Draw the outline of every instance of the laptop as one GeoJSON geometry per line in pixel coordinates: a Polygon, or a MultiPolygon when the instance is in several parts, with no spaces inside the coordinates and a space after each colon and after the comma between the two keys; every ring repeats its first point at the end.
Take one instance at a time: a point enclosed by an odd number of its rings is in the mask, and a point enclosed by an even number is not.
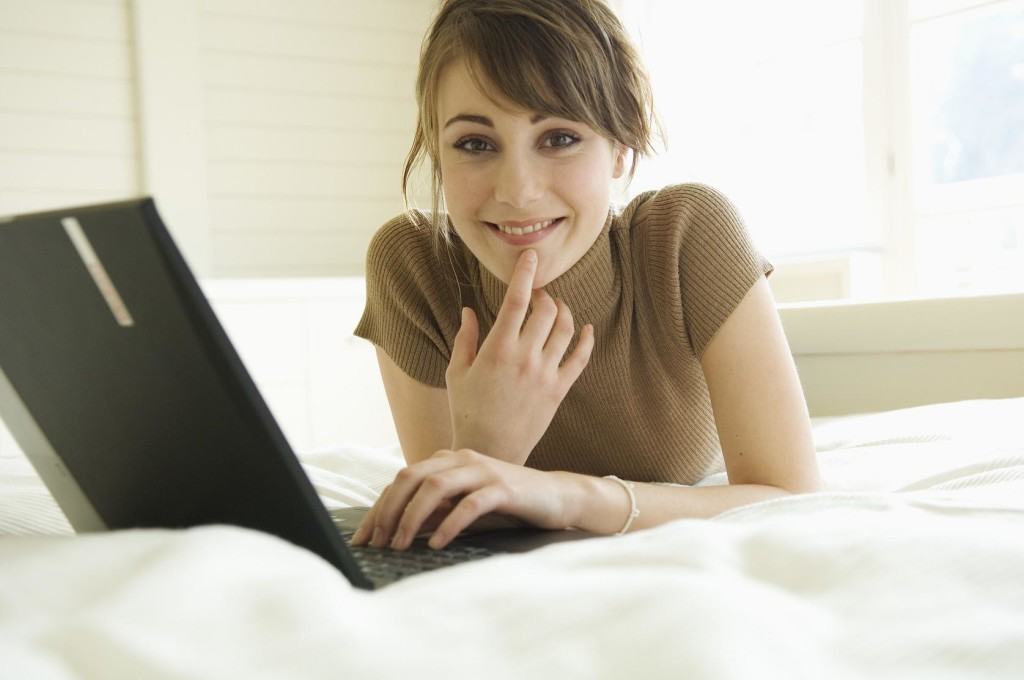
{"type": "Polygon", "coordinates": [[[151,198],[146,198],[0,218],[0,415],[77,533],[147,527],[182,528],[211,524],[229,524],[264,531],[312,551],[336,566],[356,588],[375,589],[417,573],[501,553],[531,550],[550,543],[594,536],[578,530],[550,531],[522,526],[461,535],[440,551],[429,548],[423,535],[406,552],[348,544],[368,508],[350,508],[327,512],[164,225],[151,198]]]}

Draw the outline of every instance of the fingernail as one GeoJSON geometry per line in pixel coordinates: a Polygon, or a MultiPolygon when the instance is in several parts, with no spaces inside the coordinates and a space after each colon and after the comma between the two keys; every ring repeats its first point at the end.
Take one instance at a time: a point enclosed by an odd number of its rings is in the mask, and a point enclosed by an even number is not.
{"type": "Polygon", "coordinates": [[[378,548],[383,547],[384,542],[384,538],[383,533],[378,527],[374,529],[373,537],[371,541],[371,545],[378,548]]]}
{"type": "Polygon", "coordinates": [[[537,259],[537,252],[531,249],[526,251],[526,256],[527,262],[535,263],[537,259]]]}
{"type": "Polygon", "coordinates": [[[390,547],[393,549],[398,549],[404,544],[405,533],[403,529],[399,529],[394,536],[390,547]]]}
{"type": "Polygon", "coordinates": [[[445,536],[439,532],[435,532],[431,537],[428,543],[430,547],[434,549],[438,549],[442,547],[445,540],[445,536]]]}

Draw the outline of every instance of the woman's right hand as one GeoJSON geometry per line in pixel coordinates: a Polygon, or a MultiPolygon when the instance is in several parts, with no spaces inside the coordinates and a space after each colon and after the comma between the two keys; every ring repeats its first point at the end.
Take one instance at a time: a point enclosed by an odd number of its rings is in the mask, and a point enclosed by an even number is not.
{"type": "Polygon", "coordinates": [[[548,427],[558,407],[589,361],[594,343],[592,324],[583,327],[579,341],[571,354],[565,355],[574,333],[573,315],[563,301],[554,301],[543,289],[531,290],[537,268],[537,253],[527,249],[519,257],[506,294],[493,327],[478,352],[479,326],[474,311],[463,308],[461,327],[455,339],[451,358],[446,375],[447,390],[452,420],[453,449],[472,449],[502,460],[522,465],[548,427]],[[530,319],[523,324],[532,299],[530,319]]]}

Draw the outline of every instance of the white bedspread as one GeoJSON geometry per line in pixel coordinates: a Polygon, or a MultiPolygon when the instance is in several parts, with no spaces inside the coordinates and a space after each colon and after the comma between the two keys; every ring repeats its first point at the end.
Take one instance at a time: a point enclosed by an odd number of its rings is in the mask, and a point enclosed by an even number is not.
{"type": "MultiPolygon", "coordinates": [[[[86,536],[46,535],[68,530],[22,460],[0,459],[0,561],[0,678],[367,678],[390,677],[585,678],[1024,678],[1024,399],[962,402],[872,415],[815,421],[815,436],[829,492],[752,504],[708,520],[682,520],[627,536],[554,545],[529,554],[499,557],[407,579],[376,593],[359,592],[320,558],[265,534],[224,526],[178,531],[129,531],[86,536]]],[[[348,449],[307,454],[303,460],[328,505],[368,504],[400,463],[395,450],[348,449]]]]}

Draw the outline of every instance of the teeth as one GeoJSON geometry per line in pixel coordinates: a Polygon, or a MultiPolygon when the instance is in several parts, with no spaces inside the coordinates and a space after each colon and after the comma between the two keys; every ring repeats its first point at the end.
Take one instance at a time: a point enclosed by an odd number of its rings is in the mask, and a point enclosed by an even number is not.
{"type": "Polygon", "coordinates": [[[523,228],[509,227],[501,225],[495,225],[502,231],[507,234],[514,235],[521,235],[533,233],[543,229],[551,225],[556,220],[550,220],[539,223],[523,228]]]}

